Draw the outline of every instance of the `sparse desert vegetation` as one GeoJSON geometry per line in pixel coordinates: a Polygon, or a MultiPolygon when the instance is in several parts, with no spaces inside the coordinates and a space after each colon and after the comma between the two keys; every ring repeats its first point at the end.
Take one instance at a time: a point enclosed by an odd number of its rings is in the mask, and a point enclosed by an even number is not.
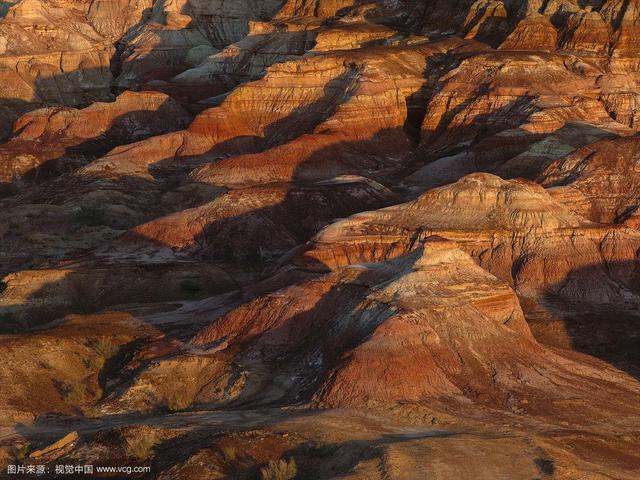
{"type": "Polygon", "coordinates": [[[127,451],[131,456],[139,461],[145,461],[149,459],[153,453],[154,447],[158,444],[159,440],[155,431],[151,430],[140,429],[135,431],[135,433],[126,437],[126,445],[127,451]]]}
{"type": "Polygon", "coordinates": [[[260,476],[261,480],[295,480],[297,475],[297,466],[294,458],[282,459],[270,461],[266,466],[260,469],[260,476]]]}

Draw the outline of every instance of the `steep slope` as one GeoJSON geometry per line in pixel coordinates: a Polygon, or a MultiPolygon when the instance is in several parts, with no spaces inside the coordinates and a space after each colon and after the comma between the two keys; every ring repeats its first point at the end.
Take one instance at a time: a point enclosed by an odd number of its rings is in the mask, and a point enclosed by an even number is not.
{"type": "Polygon", "coordinates": [[[1,106],[3,114],[0,135],[4,137],[8,134],[13,120],[20,114],[36,105],[55,103],[72,106],[86,105],[94,101],[111,99],[110,90],[112,78],[110,63],[115,51],[113,44],[127,29],[136,24],[146,8],[151,5],[151,0],[136,1],[120,0],[113,2],[97,2],[83,1],[71,3],[55,0],[22,0],[11,5],[0,23],[0,77],[7,88],[3,89],[1,106]]]}
{"type": "Polygon", "coordinates": [[[630,137],[594,143],[554,162],[548,166],[539,178],[541,184],[552,189],[553,195],[561,199],[566,199],[571,208],[593,220],[602,223],[622,223],[630,220],[635,215],[639,203],[638,180],[638,137],[630,137]]]}
{"type": "Polygon", "coordinates": [[[86,157],[94,157],[108,151],[115,146],[131,143],[145,137],[152,136],[183,127],[191,121],[191,116],[176,102],[168,96],[155,92],[133,93],[127,92],[122,94],[112,103],[96,103],[82,110],[65,107],[52,107],[31,112],[21,117],[15,122],[13,135],[0,149],[0,181],[5,183],[44,179],[73,169],[82,164],[86,157]]]}
{"type": "Polygon", "coordinates": [[[300,261],[311,268],[325,269],[356,262],[381,261],[415,249],[420,240],[436,234],[454,240],[483,266],[505,281],[514,285],[519,293],[526,297],[540,296],[549,288],[577,300],[599,302],[622,300],[620,289],[633,284],[640,237],[637,231],[617,226],[605,226],[592,223],[572,213],[556,201],[542,188],[532,183],[520,181],[505,181],[488,174],[472,174],[451,185],[431,190],[412,202],[377,211],[363,213],[329,226],[314,239],[309,250],[302,255],[300,261]],[[594,269],[587,274],[582,271],[592,265],[594,269]]]}

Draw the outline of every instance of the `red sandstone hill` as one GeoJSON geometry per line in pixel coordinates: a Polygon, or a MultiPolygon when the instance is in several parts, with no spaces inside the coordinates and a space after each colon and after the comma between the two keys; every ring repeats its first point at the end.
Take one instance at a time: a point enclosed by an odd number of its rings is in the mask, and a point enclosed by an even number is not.
{"type": "Polygon", "coordinates": [[[150,465],[137,479],[273,479],[636,479],[640,470],[640,201],[638,155],[640,120],[640,2],[636,0],[462,0],[458,1],[260,0],[11,0],[0,3],[0,466],[4,475],[13,465],[150,465]]]}

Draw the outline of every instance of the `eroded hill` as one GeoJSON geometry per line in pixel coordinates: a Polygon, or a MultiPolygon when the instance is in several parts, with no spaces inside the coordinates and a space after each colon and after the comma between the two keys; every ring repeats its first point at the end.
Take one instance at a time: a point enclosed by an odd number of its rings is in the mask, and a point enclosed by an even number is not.
{"type": "Polygon", "coordinates": [[[638,136],[640,117],[640,5],[637,0],[549,1],[165,0],[13,0],[0,3],[0,310],[0,465],[145,464],[153,469],[138,478],[270,478],[267,470],[295,466],[300,479],[441,479],[636,479],[640,468],[640,263],[638,136]]]}

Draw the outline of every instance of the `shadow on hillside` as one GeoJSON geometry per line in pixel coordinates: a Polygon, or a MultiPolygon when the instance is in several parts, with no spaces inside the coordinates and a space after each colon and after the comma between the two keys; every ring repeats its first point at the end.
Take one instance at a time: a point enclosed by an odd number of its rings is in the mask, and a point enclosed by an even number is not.
{"type": "MultiPolygon", "coordinates": [[[[173,157],[155,161],[148,169],[157,177],[165,175],[169,172],[173,174],[185,175],[199,165],[215,162],[230,157],[249,154],[260,153],[277,146],[282,145],[298,137],[311,132],[317,126],[332,116],[340,104],[348,100],[353,93],[353,86],[361,70],[355,65],[348,68],[346,72],[329,81],[325,86],[321,97],[312,103],[298,107],[284,117],[261,128],[259,124],[260,119],[256,119],[256,126],[251,125],[250,130],[254,131],[254,135],[239,135],[229,139],[217,142],[209,151],[200,155],[173,157]]],[[[253,121],[249,117],[248,122],[253,121]]]]}
{"type": "MultiPolygon", "coordinates": [[[[98,101],[111,101],[115,99],[113,93],[124,91],[115,86],[116,80],[122,73],[123,61],[129,60],[128,68],[136,71],[136,62],[150,63],[149,79],[141,78],[135,89],[149,89],[144,86],[148,80],[168,79],[193,66],[188,64],[170,65],[170,74],[161,72],[162,68],[154,55],[159,54],[166,62],[171,63],[167,57],[167,47],[172,44],[165,38],[142,57],[135,56],[133,51],[125,52],[125,45],[135,37],[152,17],[152,9],[146,9],[138,23],[130,28],[116,44],[116,51],[108,64],[50,74],[38,73],[33,76],[33,90],[28,92],[31,98],[0,98],[0,138],[6,139],[12,135],[17,136],[20,132],[12,132],[11,127],[14,121],[29,111],[45,107],[65,106],[75,108],[84,108],[98,101]]],[[[81,144],[68,146],[67,150],[58,154],[61,158],[44,166],[34,168],[32,172],[24,174],[25,178],[48,178],[69,170],[59,163],[85,163],[106,153],[116,145],[130,143],[154,134],[133,136],[127,130],[127,119],[134,118],[137,112],[131,112],[114,122],[113,128],[108,132],[95,139],[88,139],[81,144]],[[126,138],[116,139],[123,133],[127,133],[126,138]],[[110,141],[106,137],[115,137],[110,141]]],[[[159,83],[152,90],[165,90],[168,95],[181,101],[182,105],[193,110],[192,103],[212,96],[201,88],[184,87],[188,92],[172,89],[163,89],[159,83]]],[[[17,193],[18,189],[6,180],[0,181],[0,199],[17,193]]],[[[216,94],[227,92],[241,82],[233,82],[221,89],[217,87],[216,94]]],[[[213,42],[215,31],[206,32],[201,32],[208,42],[213,42]]],[[[184,125],[172,118],[172,126],[164,131],[175,130],[184,125]]],[[[11,2],[0,2],[0,13],[5,12],[11,2]]],[[[189,15],[193,14],[189,5],[184,5],[181,13],[189,15]]],[[[41,145],[33,145],[35,152],[41,145]]],[[[184,57],[187,52],[183,52],[177,57],[184,57]]],[[[246,147],[248,142],[237,142],[246,147]]],[[[173,31],[162,31],[170,35],[173,31]]],[[[184,28],[193,28],[192,24],[184,28]]],[[[205,107],[198,107],[198,111],[205,107]]],[[[46,143],[43,150],[47,150],[46,143]]]]}
{"type": "MultiPolygon", "coordinates": [[[[551,319],[560,320],[573,350],[601,359],[640,380],[640,260],[625,262],[615,262],[588,266],[571,271],[563,281],[549,287],[546,292],[541,305],[547,312],[551,319]]],[[[545,335],[544,326],[540,326],[542,335],[547,336],[544,341],[553,345],[560,339],[553,338],[553,329],[545,335]]]]}
{"type": "MultiPolygon", "coordinates": [[[[363,185],[355,182],[352,193],[341,183],[320,185],[316,183],[342,175],[352,175],[368,177],[387,185],[393,184],[413,169],[411,153],[416,143],[410,133],[422,116],[420,112],[399,128],[379,131],[370,138],[351,142],[339,141],[316,150],[310,150],[296,166],[289,185],[277,187],[286,191],[281,200],[265,207],[260,204],[246,212],[226,218],[209,220],[204,216],[201,231],[194,236],[193,244],[180,253],[186,254],[180,261],[219,265],[230,269],[248,268],[256,274],[278,261],[278,257],[298,245],[303,244],[324,226],[337,218],[388,205],[389,200],[373,194],[370,199],[359,199],[356,190],[363,185]],[[265,238],[270,240],[265,249],[265,238]]],[[[106,190],[120,191],[133,197],[136,203],[126,207],[149,212],[144,221],[148,221],[178,210],[174,205],[171,211],[164,210],[161,201],[167,179],[175,174],[175,165],[181,172],[173,185],[180,185],[189,169],[180,164],[189,164],[189,159],[169,158],[155,163],[150,168],[156,179],[152,181],[140,178],[118,177],[111,178],[68,176],[43,184],[19,202],[64,204],[70,201],[69,192],[76,198],[83,192],[106,190]]],[[[354,67],[328,85],[322,98],[304,109],[312,112],[310,121],[300,122],[304,115],[302,107],[286,118],[267,127],[267,131],[286,130],[283,135],[262,138],[261,152],[283,144],[313,128],[331,116],[338,104],[348,99],[352,93],[351,86],[359,71],[354,67]]],[[[167,296],[163,289],[145,289],[144,296],[126,289],[113,296],[92,293],[90,288],[85,287],[69,295],[82,298],[82,311],[91,312],[113,305],[125,303],[128,290],[133,301],[147,301],[177,300],[176,296],[167,296]]],[[[91,271],[99,267],[101,262],[89,261],[77,272],[72,272],[65,283],[84,285],[91,277],[91,271]]],[[[155,239],[130,232],[128,243],[159,251],[173,248],[155,239]]],[[[198,162],[219,158],[230,146],[223,143],[202,156],[198,162]]],[[[459,132],[464,138],[482,139],[482,127],[466,127],[459,132]]],[[[51,310],[43,318],[32,317],[28,324],[35,325],[50,320],[63,312],[51,310]]],[[[138,268],[142,278],[162,268],[161,264],[152,267],[143,263],[138,268]]],[[[499,113],[477,117],[477,124],[490,124],[499,113]]],[[[32,297],[38,299],[57,288],[50,284],[43,293],[33,292],[32,297]]],[[[197,286],[192,286],[202,294],[207,293],[198,274],[197,286]]],[[[508,125],[492,126],[492,132],[498,131],[508,125]]],[[[441,133],[447,124],[443,122],[436,133],[441,133]]],[[[41,262],[31,268],[49,267],[41,262]]],[[[409,98],[409,109],[417,98],[409,98]]],[[[450,139],[456,136],[456,132],[447,132],[450,139]]],[[[513,105],[506,105],[505,112],[511,111],[513,105]]],[[[254,190],[246,189],[249,199],[254,190]]],[[[127,262],[137,263],[134,255],[127,262]]],[[[173,268],[171,260],[164,268],[173,268]]],[[[111,292],[115,284],[102,292],[111,292]]],[[[420,92],[421,99],[428,92],[420,92]]]]}
{"type": "MultiPolygon", "coordinates": [[[[93,137],[75,137],[71,133],[60,138],[61,132],[57,130],[45,131],[36,138],[22,138],[21,133],[28,125],[15,132],[14,138],[0,146],[0,173],[6,178],[13,177],[10,183],[18,184],[21,188],[71,173],[75,170],[106,154],[115,147],[130,144],[154,136],[185,128],[191,121],[191,116],[168,98],[156,110],[133,110],[115,117],[106,131],[96,131],[93,137]],[[22,164],[13,165],[13,172],[2,172],[3,163],[10,165],[16,154],[30,156],[30,164],[36,163],[32,168],[22,164]]],[[[91,114],[80,110],[74,124],[66,125],[64,129],[84,128],[78,124],[84,112],[89,122],[91,114]]],[[[54,109],[52,115],[62,110],[54,109]]]]}
{"type": "MultiPolygon", "coordinates": [[[[244,265],[257,264],[256,271],[266,267],[271,258],[263,258],[259,246],[274,239],[274,233],[264,226],[275,225],[274,232],[285,230],[287,249],[304,242],[336,216],[344,216],[370,208],[379,208],[381,201],[364,204],[349,201],[348,197],[340,197],[337,202],[331,195],[319,196],[314,190],[316,182],[333,178],[338,175],[362,175],[389,184],[407,172],[406,158],[392,157],[400,152],[410,156],[416,141],[405,126],[379,131],[370,138],[357,141],[339,142],[309,153],[296,167],[283,201],[265,208],[260,207],[229,219],[217,220],[205,225],[200,235],[195,238],[194,244],[201,247],[195,262],[244,265]],[[238,244],[258,245],[254,249],[238,253],[236,249],[238,244]],[[311,194],[306,197],[300,193],[302,187],[311,189],[311,194]]],[[[158,269],[175,269],[178,262],[162,265],[132,265],[132,271],[110,283],[107,288],[102,284],[91,294],[96,279],[91,277],[101,265],[89,262],[71,274],[70,283],[77,285],[71,295],[83,300],[81,311],[92,312],[115,305],[136,301],[148,303],[172,300],[161,282],[144,282],[146,278],[158,277],[158,269]],[[127,297],[129,288],[141,297],[127,297]],[[110,300],[104,293],[108,291],[114,295],[110,300]]],[[[290,132],[277,135],[278,131],[299,127],[296,136],[302,135],[330,116],[337,104],[352,95],[350,86],[358,70],[352,69],[325,90],[325,96],[312,107],[317,113],[307,124],[301,121],[305,116],[303,110],[294,111],[290,117],[266,128],[272,135],[257,148],[263,151],[291,140],[294,136],[290,132]]],[[[314,323],[326,321],[336,309],[344,308],[357,297],[357,292],[344,296],[344,292],[332,291],[301,317],[289,323],[299,330],[292,334],[291,350],[284,352],[282,364],[303,365],[310,357],[298,357],[300,350],[307,356],[319,339],[308,335],[314,323]]],[[[420,139],[426,147],[436,146],[435,151],[450,151],[457,148],[454,140],[461,137],[475,142],[510,127],[507,122],[495,123],[499,117],[523,106],[515,101],[492,115],[479,116],[475,124],[453,131],[446,130],[459,109],[445,116],[431,140],[420,139]]],[[[626,322],[617,333],[599,333],[597,329],[611,330],[611,326],[591,321],[589,326],[592,336],[604,335],[604,342],[611,342],[608,350],[587,342],[588,336],[582,333],[573,319],[568,317],[565,321],[574,325],[566,328],[576,336],[576,349],[592,355],[604,355],[606,361],[619,361],[606,354],[610,349],[634,347],[638,342],[623,343],[624,336],[633,338],[634,321],[626,322]]],[[[123,178],[114,179],[89,178],[72,180],[81,188],[129,189],[129,183],[141,183],[141,178],[123,178]]],[[[34,310],[26,322],[26,326],[36,326],[75,310],[73,306],[57,312],[52,317],[48,309],[34,310]]],[[[163,170],[180,163],[184,159],[168,158],[150,167],[155,173],[154,189],[163,179],[163,170]]],[[[66,285],[54,284],[31,294],[31,299],[38,301],[66,285]]],[[[229,154],[229,145],[215,147],[203,157],[215,160],[229,154]]],[[[295,398],[305,398],[315,385],[300,385],[295,398]]],[[[63,189],[60,202],[64,202],[70,185],[59,184],[63,189]]],[[[347,336],[341,345],[347,350],[354,339],[347,336]]],[[[0,317],[6,325],[7,309],[0,309],[0,317]]],[[[577,276],[589,277],[589,271],[571,272],[577,276]]],[[[157,196],[152,196],[147,203],[161,199],[159,191],[157,196]]],[[[146,191],[146,183],[138,188],[141,195],[146,191]]],[[[417,122],[422,117],[420,112],[410,121],[417,122]]],[[[326,351],[322,353],[329,358],[337,352],[326,351]]],[[[164,214],[161,210],[156,210],[154,219],[164,214]]],[[[629,361],[637,363],[637,358],[629,354],[629,361]]],[[[522,99],[525,106],[532,99],[522,99]]],[[[213,281],[204,276],[202,282],[213,281]]],[[[141,238],[153,243],[155,239],[141,238]]],[[[421,92],[421,99],[428,92],[421,92]]],[[[164,249],[168,245],[156,245],[164,249]]]]}
{"type": "Polygon", "coordinates": [[[276,297],[261,297],[245,304],[246,310],[233,311],[212,322],[200,331],[193,341],[200,346],[220,342],[227,342],[237,350],[234,363],[243,364],[248,373],[241,392],[234,398],[217,402],[216,407],[248,408],[270,406],[274,407],[307,404],[319,387],[327,378],[328,372],[337,365],[345,353],[358,346],[386,319],[393,314],[386,305],[374,304],[366,313],[366,320],[350,315],[370,292],[370,287],[380,280],[380,274],[365,271],[349,281],[344,283],[316,274],[317,285],[313,281],[314,276],[304,280],[300,297],[288,296],[287,289],[279,290],[285,301],[285,305],[276,297]],[[237,331],[234,327],[238,319],[249,320],[251,327],[250,332],[245,332],[246,327],[237,331]],[[280,314],[272,321],[265,321],[273,310],[280,314]],[[347,324],[337,321],[345,318],[351,319],[347,324]],[[251,358],[259,358],[258,362],[251,362],[251,358]]]}
{"type": "MultiPolygon", "coordinates": [[[[150,429],[161,428],[178,432],[175,436],[160,440],[154,448],[154,455],[150,461],[151,473],[138,478],[156,478],[159,473],[175,466],[188,466],[195,456],[211,462],[199,465],[199,472],[218,471],[221,458],[225,476],[236,479],[257,479],[261,470],[270,460],[295,459],[300,479],[327,480],[343,474],[353,473],[359,463],[381,458],[386,447],[432,439],[436,440],[458,435],[463,432],[431,429],[394,433],[383,433],[386,429],[382,427],[377,435],[365,440],[349,440],[329,442],[316,439],[324,437],[322,421],[313,420],[321,413],[311,410],[266,410],[211,412],[196,410],[175,415],[167,414],[162,417],[138,415],[114,415],[91,419],[67,419],[59,422],[54,418],[41,418],[32,425],[18,425],[17,430],[34,448],[44,448],[65,435],[72,429],[77,430],[83,443],[100,445],[110,451],[109,457],[91,459],[99,465],[120,461],[124,464],[131,460],[121,429],[140,427],[144,430],[133,434],[145,435],[144,428],[150,429]],[[313,426],[312,433],[298,433],[289,424],[306,421],[313,426]],[[228,458],[220,454],[226,450],[234,455],[228,458]],[[235,448],[223,448],[231,443],[235,448]],[[178,431],[187,428],[186,432],[178,431]]],[[[420,448],[426,457],[429,450],[427,444],[420,448]]],[[[68,460],[66,455],[54,460],[58,463],[68,460]]]]}
{"type": "MultiPolygon", "coordinates": [[[[141,56],[132,47],[134,38],[143,31],[155,14],[160,23],[167,21],[157,8],[146,8],[137,23],[127,30],[115,44],[116,49],[108,64],[95,65],[101,61],[90,56],[81,64],[83,68],[50,74],[52,69],[62,69],[63,58],[59,59],[61,67],[37,63],[32,69],[22,69],[27,75],[15,80],[19,85],[34,83],[33,91],[29,92],[32,98],[0,98],[0,139],[6,139],[11,133],[11,124],[20,116],[29,111],[46,106],[60,105],[81,108],[98,101],[111,101],[114,93],[121,93],[123,89],[116,84],[123,71],[123,63],[127,63],[126,68],[131,71],[141,70],[139,82],[132,86],[135,90],[145,89],[162,90],[166,83],[160,82],[151,88],[144,86],[151,80],[168,80],[194,66],[185,61],[190,45],[184,46],[183,30],[162,29],[157,23],[157,40],[149,51],[145,50],[141,56]]],[[[213,45],[222,48],[244,37],[248,32],[248,23],[230,13],[229,20],[238,23],[231,30],[213,19],[198,25],[192,23],[183,27],[202,37],[202,44],[213,45]]],[[[193,104],[209,97],[227,92],[236,86],[238,82],[224,83],[222,77],[211,92],[201,85],[195,89],[188,85],[183,88],[167,88],[165,92],[195,111],[203,109],[193,104]]],[[[273,8],[269,11],[251,13],[256,19],[267,20],[277,13],[278,8],[273,8]]],[[[179,12],[184,15],[201,15],[187,2],[179,12]]],[[[5,16],[13,1],[0,1],[0,20],[5,16]]],[[[231,2],[220,7],[221,13],[226,10],[236,11],[236,6],[231,2]]],[[[155,7],[162,7],[165,2],[157,2],[155,7]]]]}
{"type": "MultiPolygon", "coordinates": [[[[223,3],[216,7],[216,15],[201,12],[204,7],[185,3],[178,14],[192,19],[178,30],[171,26],[173,14],[169,5],[169,13],[164,15],[160,9],[165,4],[161,2],[150,8],[146,18],[126,32],[116,45],[117,49],[112,62],[112,70],[117,80],[113,89],[156,89],[168,94],[190,108],[195,113],[202,111],[211,100],[225,95],[242,83],[257,80],[266,74],[266,67],[288,60],[288,54],[278,58],[279,43],[298,43],[291,55],[302,55],[312,48],[313,44],[300,39],[314,34],[308,31],[274,31],[264,35],[253,34],[252,39],[264,38],[263,42],[249,43],[250,56],[259,56],[265,64],[262,72],[251,68],[251,59],[240,58],[232,72],[225,70],[193,85],[188,82],[170,82],[177,76],[198,66],[189,62],[188,55],[194,46],[191,42],[195,40],[198,46],[208,46],[221,51],[230,46],[237,45],[240,49],[243,41],[248,38],[251,21],[271,21],[281,8],[270,2],[260,2],[247,11],[247,21],[243,20],[242,10],[233,3],[223,3]],[[159,41],[149,53],[144,48],[136,50],[136,35],[153,35],[159,41]],[[269,47],[271,41],[275,41],[275,46],[269,47]]],[[[226,64],[233,65],[228,51],[222,61],[226,64]]]]}
{"type": "MultiPolygon", "coordinates": [[[[257,351],[262,365],[267,365],[268,373],[257,367],[255,375],[248,375],[248,380],[259,378],[261,383],[249,382],[243,386],[243,394],[229,404],[235,407],[247,407],[251,405],[287,405],[293,402],[309,402],[322,382],[327,380],[329,374],[343,359],[344,352],[349,352],[362,343],[391,312],[380,306],[378,311],[370,306],[366,313],[366,321],[350,312],[358,312],[356,307],[371,291],[372,286],[386,281],[376,272],[365,272],[346,283],[339,283],[315,299],[315,288],[307,284],[311,293],[300,292],[290,298],[295,313],[295,298],[300,297],[314,306],[308,309],[299,306],[300,312],[284,319],[275,327],[271,325],[263,331],[259,331],[270,311],[281,309],[278,302],[264,304],[264,297],[254,305],[247,305],[247,311],[255,313],[249,317],[243,317],[244,311],[236,311],[239,318],[245,318],[255,331],[250,338],[243,338],[241,345],[251,345],[235,358],[241,359],[258,358],[257,351]],[[334,324],[335,319],[349,318],[348,323],[334,324]],[[295,382],[286,387],[293,377],[295,382]]],[[[548,311],[550,317],[560,319],[571,345],[561,347],[597,358],[640,380],[640,269],[640,261],[630,261],[594,265],[573,269],[561,284],[550,286],[539,300],[539,305],[548,311]]],[[[234,325],[233,316],[220,318],[200,332],[199,340],[231,341],[236,332],[224,324],[234,325]]],[[[252,363],[247,361],[242,367],[251,371],[252,363]]]]}
{"type": "MultiPolygon", "coordinates": [[[[381,180],[388,181],[387,174],[405,166],[396,158],[389,163],[387,156],[408,150],[411,144],[402,128],[379,132],[371,138],[360,141],[341,142],[311,153],[297,168],[281,202],[264,208],[259,207],[239,216],[205,225],[202,234],[195,238],[195,245],[204,245],[193,259],[198,263],[249,266],[256,271],[262,270],[273,258],[273,250],[282,253],[298,244],[303,243],[325,225],[337,217],[347,216],[358,211],[387,206],[389,199],[366,186],[372,193],[369,198],[358,198],[362,184],[354,183],[355,189],[343,181],[334,184],[314,185],[317,181],[330,179],[341,174],[370,176],[378,172],[381,180]],[[279,232],[284,240],[263,257],[261,246],[269,229],[272,242],[279,232]],[[248,249],[238,251],[238,245],[250,245],[248,249]]],[[[189,160],[173,157],[158,162],[149,169],[154,173],[154,180],[132,177],[97,177],[66,175],[44,183],[4,203],[5,207],[14,208],[22,204],[38,204],[65,205],[82,196],[102,191],[119,193],[136,202],[125,206],[129,209],[148,212],[145,221],[162,216],[162,197],[167,179],[175,175],[174,165],[179,169],[189,160]]],[[[91,271],[110,267],[92,259],[86,260],[84,254],[76,265],[80,269],[69,273],[63,284],[48,284],[38,291],[31,292],[23,305],[46,305],[46,296],[73,287],[67,295],[72,304],[80,304],[81,308],[69,307],[67,312],[50,306],[38,307],[25,315],[18,313],[20,320],[18,324],[29,325],[43,324],[66,313],[97,311],[108,306],[125,303],[128,293],[132,301],[177,299],[162,289],[146,287],[140,294],[129,289],[117,289],[118,275],[110,283],[98,282],[99,288],[91,287],[91,271]]],[[[314,103],[294,110],[289,116],[266,128],[269,136],[261,139],[263,150],[286,142],[296,136],[303,135],[331,116],[339,104],[348,100],[353,93],[353,83],[359,74],[358,66],[354,66],[326,86],[324,96],[314,103]],[[305,112],[311,113],[306,119],[305,112]]],[[[136,277],[143,278],[164,267],[141,264],[137,267],[135,257],[128,266],[138,270],[136,277]]],[[[33,259],[30,269],[55,268],[48,259],[33,259]]],[[[19,308],[15,305],[2,311],[5,326],[19,308]]],[[[220,155],[229,145],[215,146],[204,158],[220,155]]],[[[203,295],[209,291],[198,278],[197,290],[203,295]]],[[[30,218],[33,225],[48,221],[43,216],[30,218]]],[[[17,270],[6,263],[2,270],[7,273],[17,270]]],[[[4,259],[10,258],[11,251],[3,248],[4,259]]],[[[96,222],[95,229],[103,228],[102,222],[96,222]]],[[[190,170],[183,168],[177,179],[182,175],[190,170]]],[[[172,268],[173,262],[169,261],[164,268],[172,268]]],[[[137,280],[130,286],[142,285],[137,280]]],[[[69,223],[68,229],[77,228],[69,223]]]]}
{"type": "MultiPolygon", "coordinates": [[[[30,93],[30,98],[0,98],[0,107],[4,113],[0,126],[1,140],[6,140],[11,136],[13,123],[21,116],[30,111],[49,106],[65,106],[75,108],[84,108],[96,102],[107,102],[115,100],[111,90],[112,77],[109,65],[105,65],[49,75],[35,74],[32,79],[33,89],[30,93]]],[[[27,82],[29,78],[24,78],[22,82],[27,82]]]]}
{"type": "Polygon", "coordinates": [[[11,1],[10,1],[2,0],[4,1],[0,1],[0,19],[4,18],[7,15],[8,11],[15,2],[15,0],[11,1]]]}
{"type": "MultiPolygon", "coordinates": [[[[195,237],[194,245],[199,246],[194,255],[155,264],[136,260],[136,256],[126,258],[126,266],[107,259],[106,263],[86,252],[75,263],[64,262],[72,268],[63,281],[44,285],[42,289],[31,292],[24,303],[25,313],[17,312],[23,308],[17,305],[0,309],[4,324],[11,323],[10,331],[14,331],[17,325],[40,325],[68,313],[94,312],[110,306],[132,302],[177,300],[179,293],[165,288],[157,288],[159,273],[173,269],[178,265],[222,265],[248,268],[258,273],[288,250],[306,241],[334,218],[347,216],[356,212],[386,206],[393,197],[389,192],[361,181],[340,181],[333,183],[317,184],[318,180],[329,179],[340,174],[362,174],[363,168],[370,172],[378,169],[384,157],[396,144],[390,142],[389,132],[382,132],[379,136],[365,141],[348,143],[319,152],[308,159],[311,172],[304,166],[302,179],[294,178],[292,184],[279,187],[284,191],[282,201],[264,208],[260,207],[234,217],[212,222],[204,226],[202,234],[195,237]],[[346,151],[355,159],[367,153],[365,166],[358,162],[346,162],[337,172],[324,169],[327,156],[341,155],[346,151]],[[62,295],[62,304],[55,308],[44,301],[50,295],[62,295]],[[126,290],[118,286],[127,270],[133,276],[126,290]],[[107,273],[94,276],[101,271],[107,272],[114,268],[111,280],[107,273]],[[270,244],[264,249],[265,234],[269,236],[270,244]],[[63,305],[70,301],[67,312],[63,305]],[[245,245],[247,249],[238,249],[238,245],[245,245]]],[[[67,175],[34,187],[28,192],[4,203],[5,207],[15,208],[24,203],[68,204],[72,199],[104,191],[134,199],[135,203],[127,208],[146,212],[147,221],[162,216],[163,177],[157,175],[155,180],[124,177],[108,178],[67,175]]],[[[199,273],[192,279],[186,278],[187,289],[195,291],[183,297],[189,299],[213,293],[199,273]]],[[[94,226],[84,226],[83,236],[105,227],[99,217],[94,226]]],[[[58,268],[45,259],[31,265],[31,269],[58,268]]],[[[157,250],[168,248],[153,239],[141,238],[157,250]]],[[[6,259],[11,253],[8,242],[0,252],[6,259]]],[[[45,214],[40,218],[32,218],[33,225],[48,221],[45,214]]],[[[403,137],[402,129],[391,132],[392,138],[403,137]]],[[[5,264],[2,269],[7,273],[15,269],[5,264]]],[[[82,227],[78,223],[64,228],[71,229],[82,227]]]]}

